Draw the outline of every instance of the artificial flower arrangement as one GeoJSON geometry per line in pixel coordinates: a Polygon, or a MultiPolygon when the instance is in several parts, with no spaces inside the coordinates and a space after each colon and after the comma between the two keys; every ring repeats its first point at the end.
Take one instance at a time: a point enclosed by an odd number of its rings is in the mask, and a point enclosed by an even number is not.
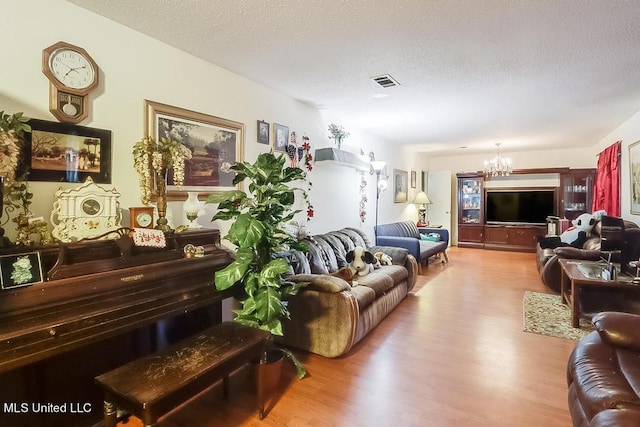
{"type": "Polygon", "coordinates": [[[335,142],[338,148],[339,149],[344,138],[348,137],[350,134],[344,130],[344,128],[333,123],[331,123],[328,127],[330,134],[329,138],[334,139],[335,142]]]}
{"type": "Polygon", "coordinates": [[[20,176],[16,176],[20,160],[20,153],[25,133],[31,132],[31,127],[27,122],[31,119],[24,116],[22,112],[11,114],[0,111],[0,175],[3,179],[3,187],[2,191],[3,203],[3,212],[0,212],[0,216],[3,216],[5,212],[9,215],[9,213],[22,208],[24,216],[29,214],[29,206],[33,197],[32,193],[28,192],[27,184],[27,174],[20,176]]]}
{"type": "Polygon", "coordinates": [[[135,143],[133,147],[134,167],[139,177],[139,184],[142,192],[141,197],[142,203],[148,204],[154,195],[159,195],[153,190],[165,182],[165,174],[169,169],[173,169],[173,182],[177,187],[181,187],[184,182],[185,166],[185,160],[193,158],[191,150],[181,143],[177,141],[166,138],[161,138],[157,140],[146,135],[143,139],[135,143]],[[156,178],[162,181],[157,182],[156,178]]]}

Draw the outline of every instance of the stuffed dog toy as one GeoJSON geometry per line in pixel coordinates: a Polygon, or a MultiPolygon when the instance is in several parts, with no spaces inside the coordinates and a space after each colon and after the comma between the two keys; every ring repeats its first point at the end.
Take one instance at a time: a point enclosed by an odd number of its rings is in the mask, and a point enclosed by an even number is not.
{"type": "Polygon", "coordinates": [[[392,265],[392,258],[388,255],[382,252],[376,252],[374,255],[380,265],[392,265]]]}
{"type": "Polygon", "coordinates": [[[367,251],[363,247],[356,246],[353,251],[349,251],[346,255],[346,260],[349,264],[349,268],[353,273],[354,277],[357,276],[364,276],[370,273],[374,269],[373,264],[376,260],[373,254],[367,251]]]}

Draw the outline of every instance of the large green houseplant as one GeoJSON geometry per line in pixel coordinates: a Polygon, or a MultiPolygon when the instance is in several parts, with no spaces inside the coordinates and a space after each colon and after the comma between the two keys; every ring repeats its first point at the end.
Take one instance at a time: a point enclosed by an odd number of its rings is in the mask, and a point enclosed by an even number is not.
{"type": "MultiPolygon", "coordinates": [[[[273,335],[283,335],[281,319],[290,316],[285,303],[287,298],[296,294],[303,284],[288,281],[284,276],[289,270],[289,263],[278,255],[290,249],[305,249],[304,244],[284,231],[283,226],[301,211],[293,209],[296,191],[305,192],[288,184],[304,179],[305,173],[302,169],[285,166],[284,155],[276,156],[272,153],[264,153],[259,155],[254,163],[239,162],[230,167],[236,174],[232,184],[248,183],[248,192],[236,190],[210,194],[206,203],[218,203],[218,211],[211,220],[234,220],[225,238],[237,247],[235,260],[225,268],[216,272],[215,281],[217,289],[224,290],[239,282],[243,285],[244,292],[240,299],[241,308],[234,311],[236,321],[245,325],[269,331],[273,335]]],[[[305,369],[290,351],[283,349],[296,366],[298,376],[302,378],[306,373],[305,369]]]]}

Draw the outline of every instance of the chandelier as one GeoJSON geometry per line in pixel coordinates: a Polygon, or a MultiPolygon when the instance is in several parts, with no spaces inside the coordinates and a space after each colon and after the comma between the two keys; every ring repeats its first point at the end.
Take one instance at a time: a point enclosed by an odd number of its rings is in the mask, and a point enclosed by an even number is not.
{"type": "Polygon", "coordinates": [[[484,171],[485,175],[493,177],[498,176],[507,176],[512,172],[511,165],[511,160],[507,158],[502,158],[500,154],[500,147],[501,143],[496,143],[497,149],[497,155],[490,160],[484,162],[484,171]]]}

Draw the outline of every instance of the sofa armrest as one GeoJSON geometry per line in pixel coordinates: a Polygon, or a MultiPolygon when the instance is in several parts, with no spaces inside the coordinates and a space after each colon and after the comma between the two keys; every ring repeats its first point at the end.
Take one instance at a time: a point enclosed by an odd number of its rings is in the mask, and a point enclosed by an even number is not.
{"type": "Polygon", "coordinates": [[[614,347],[622,347],[638,351],[640,351],[640,315],[618,312],[601,312],[594,316],[592,322],[599,334],[603,342],[614,347]]]}
{"type": "Polygon", "coordinates": [[[304,282],[309,282],[304,288],[320,292],[335,293],[341,292],[346,290],[350,290],[351,286],[346,281],[341,278],[323,274],[297,274],[286,277],[289,280],[297,283],[304,282]]]}
{"type": "Polygon", "coordinates": [[[597,250],[589,250],[581,249],[573,247],[559,247],[554,250],[556,255],[561,258],[568,259],[594,260],[600,260],[601,252],[597,250]]]}
{"type": "Polygon", "coordinates": [[[449,230],[442,228],[438,228],[420,227],[419,230],[420,234],[426,234],[435,233],[439,235],[440,235],[440,240],[447,243],[447,247],[449,244],[449,230]]]}
{"type": "Polygon", "coordinates": [[[374,254],[378,252],[382,252],[387,255],[391,257],[393,265],[405,265],[409,251],[405,248],[394,246],[373,246],[367,249],[370,252],[374,254]]]}
{"type": "Polygon", "coordinates": [[[402,248],[406,249],[418,260],[420,256],[420,246],[419,239],[411,237],[385,236],[377,236],[377,245],[382,246],[388,246],[402,248]]]}

